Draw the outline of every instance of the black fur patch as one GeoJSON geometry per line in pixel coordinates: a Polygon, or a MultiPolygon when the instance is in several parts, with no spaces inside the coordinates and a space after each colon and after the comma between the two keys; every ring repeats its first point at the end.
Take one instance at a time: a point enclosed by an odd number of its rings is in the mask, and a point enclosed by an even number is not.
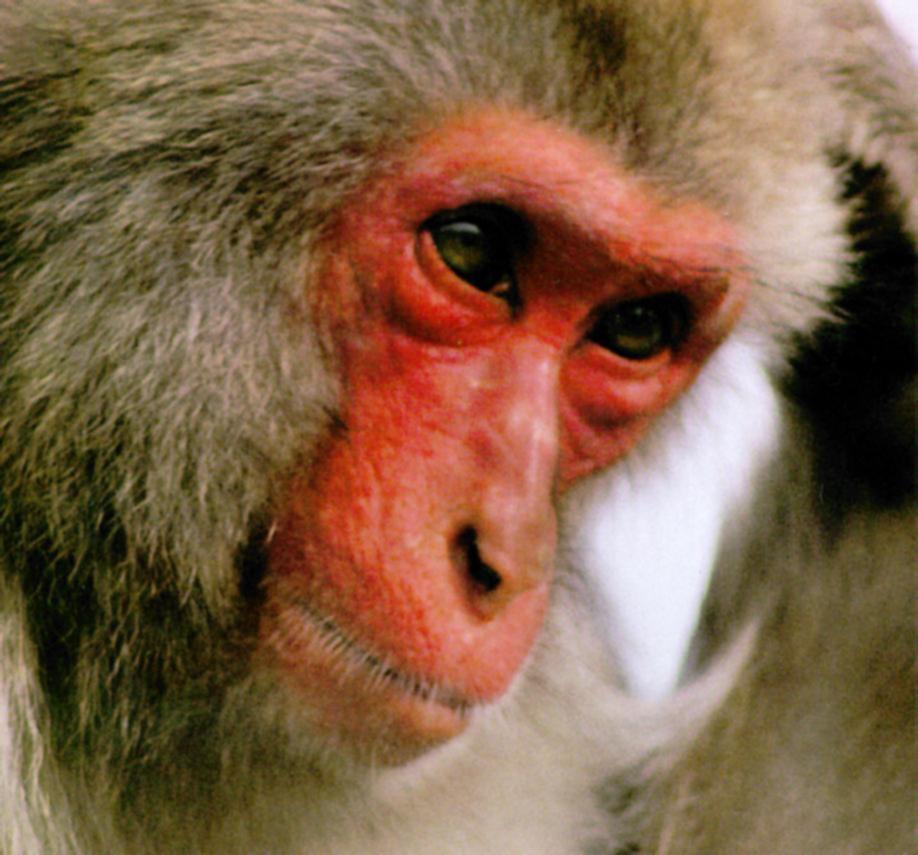
{"type": "Polygon", "coordinates": [[[916,248],[914,240],[906,231],[900,201],[883,167],[849,161],[840,163],[844,177],[842,198],[851,208],[848,230],[855,255],[849,281],[837,289],[833,307],[836,319],[822,325],[810,339],[800,343],[788,389],[813,424],[822,452],[819,474],[825,486],[824,494],[829,506],[865,502],[893,507],[914,498],[916,446],[915,395],[916,320],[915,316],[916,248]]]}

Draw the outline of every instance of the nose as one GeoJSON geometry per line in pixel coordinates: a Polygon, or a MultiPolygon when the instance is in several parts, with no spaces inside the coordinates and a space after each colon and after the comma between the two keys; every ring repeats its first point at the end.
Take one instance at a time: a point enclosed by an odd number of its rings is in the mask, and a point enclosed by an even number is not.
{"type": "Polygon", "coordinates": [[[486,620],[495,617],[518,595],[548,580],[554,561],[557,527],[553,499],[559,447],[558,420],[558,373],[553,359],[528,349],[496,363],[494,382],[485,384],[477,408],[479,416],[469,438],[479,475],[469,517],[461,522],[455,534],[452,555],[457,569],[464,577],[473,610],[486,620]]]}

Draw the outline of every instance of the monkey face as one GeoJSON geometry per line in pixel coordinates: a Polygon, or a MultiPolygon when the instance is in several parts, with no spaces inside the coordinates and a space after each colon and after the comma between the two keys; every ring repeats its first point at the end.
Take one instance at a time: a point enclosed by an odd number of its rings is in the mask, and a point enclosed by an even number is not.
{"type": "Polygon", "coordinates": [[[914,70],[867,0],[188,0],[0,0],[0,849],[3,853],[475,853],[908,851],[914,837],[913,516],[914,283],[918,172],[914,70]],[[697,597],[671,650],[676,696],[650,704],[628,698],[629,618],[651,612],[668,631],[670,591],[689,580],[697,597]],[[610,586],[611,615],[598,613],[583,532],[601,501],[607,537],[593,566],[614,581],[646,583],[644,607],[634,607],[634,585],[610,586]]]}
{"type": "Polygon", "coordinates": [[[627,178],[599,146],[522,114],[491,111],[466,113],[419,137],[349,202],[326,237],[314,313],[334,352],[343,382],[341,421],[313,462],[290,476],[269,550],[268,594],[262,629],[264,652],[288,684],[315,710],[320,727],[347,733],[350,744],[384,742],[390,760],[407,756],[462,732],[472,711],[502,697],[527,658],[547,607],[556,542],[555,500],[569,485],[628,452],[651,421],[689,382],[737,318],[745,294],[728,225],[708,209],[660,200],[649,187],[627,178]]]}

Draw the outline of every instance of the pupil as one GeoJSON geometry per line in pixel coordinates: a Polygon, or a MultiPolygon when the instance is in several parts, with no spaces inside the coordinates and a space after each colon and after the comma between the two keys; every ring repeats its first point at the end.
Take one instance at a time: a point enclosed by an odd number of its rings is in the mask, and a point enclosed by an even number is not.
{"type": "Polygon", "coordinates": [[[626,346],[630,345],[632,348],[648,350],[659,347],[664,338],[663,320],[658,310],[644,305],[637,304],[625,307],[615,316],[617,339],[626,346]]]}

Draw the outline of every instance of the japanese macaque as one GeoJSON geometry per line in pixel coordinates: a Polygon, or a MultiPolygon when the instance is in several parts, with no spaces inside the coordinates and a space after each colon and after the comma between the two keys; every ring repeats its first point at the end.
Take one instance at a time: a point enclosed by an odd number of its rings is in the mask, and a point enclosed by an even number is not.
{"type": "Polygon", "coordinates": [[[872,8],[857,2],[430,0],[96,0],[0,2],[0,851],[7,855],[234,853],[906,852],[911,846],[913,764],[913,302],[918,174],[915,72],[872,8]],[[609,633],[579,546],[586,519],[602,499],[612,499],[610,564],[651,579],[691,541],[708,591],[678,690],[660,701],[632,694],[613,614],[609,633]]]}

